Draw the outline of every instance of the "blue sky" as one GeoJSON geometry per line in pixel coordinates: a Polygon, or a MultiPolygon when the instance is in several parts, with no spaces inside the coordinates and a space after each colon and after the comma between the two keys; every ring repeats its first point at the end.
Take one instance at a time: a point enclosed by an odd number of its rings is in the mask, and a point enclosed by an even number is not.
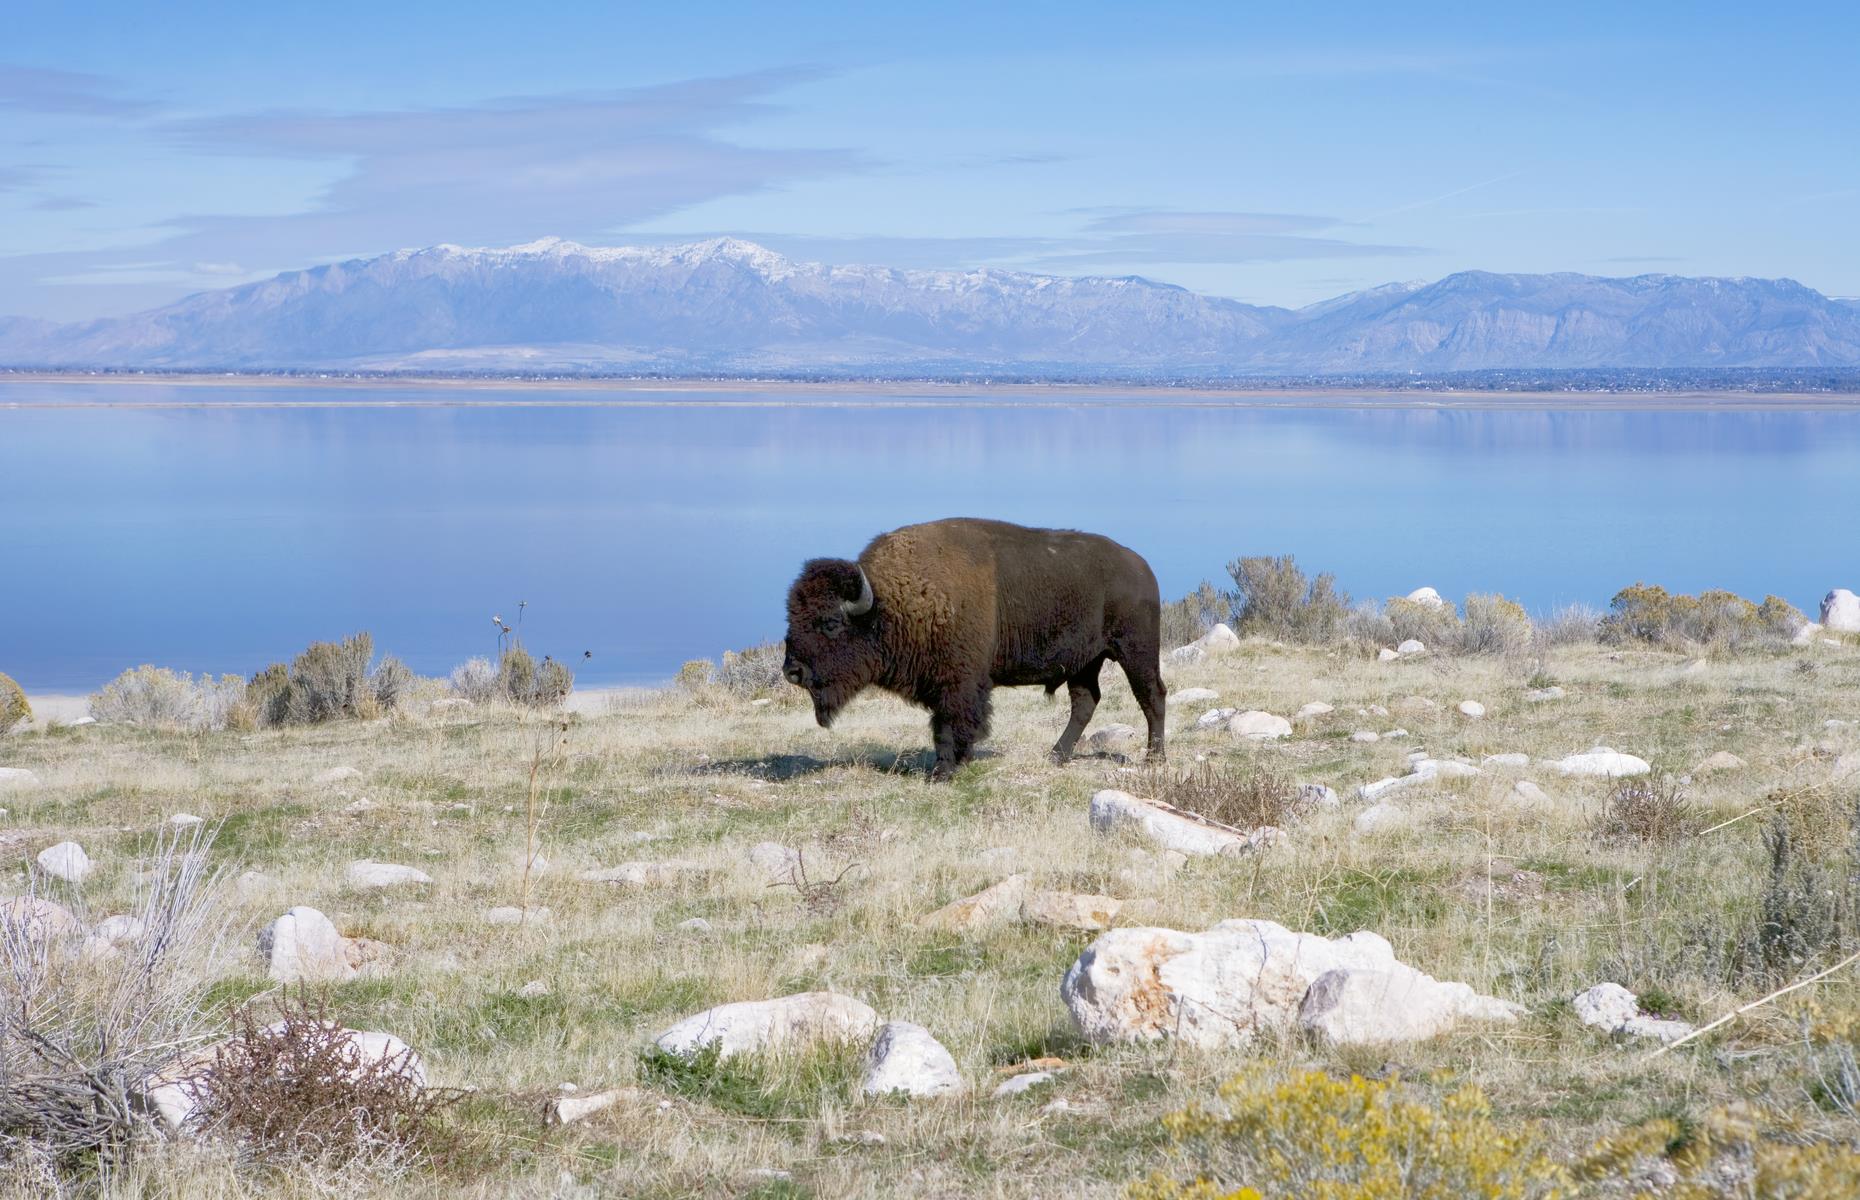
{"type": "Polygon", "coordinates": [[[499,246],[551,234],[606,245],[736,234],[803,258],[916,266],[992,265],[1064,273],[1135,273],[1258,303],[1301,305],[1358,287],[1467,269],[1790,276],[1832,295],[1860,295],[1860,89],[1853,66],[1860,25],[1854,5],[1635,5],[1172,5],[756,5],[510,4],[130,5],[13,1],[0,42],[0,313],[70,319],[123,312],[312,263],[440,242],[499,246]]]}

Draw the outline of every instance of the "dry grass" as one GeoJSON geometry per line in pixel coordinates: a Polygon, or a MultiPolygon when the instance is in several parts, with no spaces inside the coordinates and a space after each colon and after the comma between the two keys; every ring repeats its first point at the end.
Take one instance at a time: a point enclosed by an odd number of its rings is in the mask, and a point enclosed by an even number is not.
{"type": "MultiPolygon", "coordinates": [[[[1248,642],[1230,656],[1169,670],[1170,687],[1212,686],[1232,705],[1289,714],[1313,699],[1336,707],[1280,743],[1236,743],[1172,713],[1171,770],[1219,777],[1354,785],[1402,772],[1417,745],[1438,757],[1525,752],[1548,803],[1516,799],[1508,769],[1401,792],[1412,820],[1386,839],[1353,836],[1354,804],[1292,820],[1286,844],[1253,859],[1194,860],[1173,875],[1131,870],[1133,844],[1090,831],[1086,803],[1098,787],[1136,788],[1145,775],[1101,757],[1052,768],[1043,757],[1067,714],[1035,689],[1000,692],[985,754],[947,786],[927,786],[927,722],[904,704],[868,696],[824,732],[801,706],[669,692],[600,716],[569,716],[568,749],[536,782],[542,820],[528,820],[531,764],[551,719],[513,706],[397,712],[385,720],[183,737],[101,726],[9,738],[5,763],[34,769],[45,786],[6,795],[4,868],[21,891],[30,854],[66,836],[82,841],[101,865],[74,902],[92,919],[133,906],[137,849],[177,809],[224,821],[214,860],[243,881],[225,900],[228,918],[256,926],[296,903],[320,907],[347,933],[388,943],[391,961],[326,993],[335,1020],[399,1035],[422,1055],[435,1085],[480,1089],[444,1119],[486,1152],[468,1177],[426,1168],[378,1178],[313,1165],[264,1183],[273,1195],[607,1195],[1114,1195],[1167,1160],[1160,1120],[1263,1056],[1276,1066],[1374,1070],[1389,1056],[1292,1043],[1226,1055],[1076,1044],[1057,990],[1060,976],[1090,936],[1010,923],[964,937],[920,931],[917,917],[1019,870],[1042,886],[1117,895],[1142,922],[1192,929],[1247,915],[1332,934],[1373,927],[1423,970],[1525,1003],[1525,1021],[1399,1049],[1407,1078],[1445,1070],[1482,1088],[1499,1122],[1535,1122],[1551,1150],[1574,1161],[1599,1137],[1663,1115],[1684,1121],[1741,1101],[1788,1113],[1806,1134],[1851,1136],[1852,1118],[1815,1099],[1795,1009],[1760,1008],[1699,1043],[1649,1063],[1575,1023],[1568,997],[1610,977],[1697,1021],[1770,990],[1738,967],[1764,915],[1771,793],[1819,789],[1801,819],[1821,871],[1849,861],[1840,834],[1856,783],[1833,780],[1839,756],[1860,750],[1860,721],[1860,646],[1717,658],[1701,669],[1662,648],[1557,645],[1529,668],[1510,658],[1430,656],[1382,664],[1346,652],[1248,642]],[[864,1102],[854,1053],[758,1060],[723,1078],[671,1080],[640,1052],[654,1034],[705,1005],[831,987],[931,1029],[951,1050],[974,1091],[950,1103],[864,1102]],[[1542,763],[1602,742],[1675,775],[1722,749],[1750,766],[1696,779],[1689,800],[1709,831],[1648,841],[1594,837],[1611,783],[1560,777],[1542,763]],[[562,1086],[642,1089],[589,1121],[545,1131],[532,1101],[562,1086]],[[654,888],[583,883],[583,868],[676,858],[704,868],[654,888]],[[435,878],[427,887],[367,893],[345,883],[345,864],[359,858],[415,864],[435,878]],[[1069,1064],[1043,1095],[993,1101],[996,1069],[1047,1054],[1069,1064]],[[532,830],[548,865],[530,876],[530,903],[551,915],[516,927],[486,924],[487,908],[520,903],[532,830]],[[763,840],[802,851],[808,887],[785,886],[746,857],[763,840]],[[1493,886],[1468,901],[1465,881],[1511,879],[1510,871],[1536,879],[1529,893],[1493,886]],[[1530,669],[1555,677],[1566,699],[1528,703],[1530,669]],[[1358,744],[1349,731],[1401,725],[1410,738],[1358,744]],[[313,780],[337,764],[361,773],[335,785],[313,780]],[[1453,711],[1467,697],[1488,707],[1478,722],[1453,711]]],[[[242,1196],[252,1182],[213,1147],[172,1146],[137,1157],[104,1190],[125,1195],[242,1196]]],[[[249,952],[219,965],[212,1000],[223,1007],[271,987],[249,952]]],[[[1825,1022],[1860,1012],[1853,979],[1840,975],[1813,989],[1825,1022]]],[[[1098,721],[1141,722],[1121,676],[1109,671],[1098,721]]],[[[0,1194],[44,1195],[25,1162],[0,1194]]]]}

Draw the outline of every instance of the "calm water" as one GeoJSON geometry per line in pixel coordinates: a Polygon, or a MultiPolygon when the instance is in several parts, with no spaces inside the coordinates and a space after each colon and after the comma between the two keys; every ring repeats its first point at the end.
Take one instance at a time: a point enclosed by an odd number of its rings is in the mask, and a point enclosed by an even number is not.
{"type": "Polygon", "coordinates": [[[575,660],[585,683],[665,679],[685,660],[781,635],[784,590],[804,557],[854,554],[875,531],[952,514],[1099,530],[1145,553],[1168,595],[1180,594],[1239,554],[1292,553],[1360,596],[1386,596],[1429,583],[1448,595],[1500,590],[1538,611],[1576,600],[1599,606],[1637,578],[1684,590],[1721,585],[1754,597],[1775,591],[1810,612],[1828,587],[1860,585],[1860,413],[1579,412],[937,405],[933,407],[370,407],[131,409],[4,407],[10,403],[81,400],[360,400],[361,391],[0,384],[0,666],[32,690],[83,690],[141,661],[196,671],[248,673],[318,640],[362,629],[425,674],[495,650],[494,612],[510,619],[525,599],[524,635],[532,650],[575,660]]]}

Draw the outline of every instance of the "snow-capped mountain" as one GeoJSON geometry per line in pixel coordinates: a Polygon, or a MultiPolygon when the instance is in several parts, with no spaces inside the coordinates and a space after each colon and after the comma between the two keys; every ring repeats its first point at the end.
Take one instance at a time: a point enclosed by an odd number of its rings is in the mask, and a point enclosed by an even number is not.
{"type": "Polygon", "coordinates": [[[1132,277],[1058,277],[1000,270],[928,271],[796,262],[753,243],[723,238],[683,246],[595,248],[549,239],[501,250],[445,245],[289,272],[267,281],[194,296],[138,315],[60,326],[23,318],[0,319],[0,363],[22,366],[550,370],[918,372],[1000,370],[1034,375],[1145,371],[1200,375],[1287,372],[1590,366],[1827,366],[1860,364],[1860,310],[1787,280],[1457,274],[1432,284],[1390,284],[1295,310],[1254,306],[1132,277]]]}

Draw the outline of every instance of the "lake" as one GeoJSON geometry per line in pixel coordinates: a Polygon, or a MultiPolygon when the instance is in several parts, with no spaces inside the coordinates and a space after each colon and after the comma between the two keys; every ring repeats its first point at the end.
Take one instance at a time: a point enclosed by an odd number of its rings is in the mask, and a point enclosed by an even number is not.
{"type": "Polygon", "coordinates": [[[1332,405],[1174,406],[1138,394],[1128,403],[1028,403],[941,388],[925,403],[864,404],[851,392],[694,395],[568,389],[41,383],[0,381],[0,667],[33,691],[86,691],[136,663],[246,675],[315,641],[364,629],[421,673],[442,674],[467,657],[496,653],[494,614],[521,624],[529,648],[573,661],[584,684],[665,680],[683,661],[782,636],[784,590],[805,557],[855,554],[872,534],[909,522],[967,514],[1100,531],[1144,553],[1172,598],[1244,554],[1292,554],[1358,597],[1387,597],[1427,584],[1456,599],[1471,591],[1499,591],[1540,612],[1575,601],[1599,606],[1633,581],[1783,596],[1810,613],[1831,586],[1860,587],[1860,411],[1494,410],[1332,405]]]}

